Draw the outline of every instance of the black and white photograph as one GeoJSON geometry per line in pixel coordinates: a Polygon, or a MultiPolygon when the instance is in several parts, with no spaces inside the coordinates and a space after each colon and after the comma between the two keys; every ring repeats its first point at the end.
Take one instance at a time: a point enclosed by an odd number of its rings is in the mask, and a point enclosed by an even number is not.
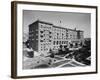
{"type": "Polygon", "coordinates": [[[91,66],[91,21],[91,14],[89,13],[83,13],[67,12],[63,12],[45,11],[41,11],[27,10],[23,10],[23,69],[27,69],[46,68],[52,68],[71,67],[79,67],[91,66]]]}
{"type": "Polygon", "coordinates": [[[97,73],[97,7],[95,6],[74,5],[66,4],[59,4],[45,3],[25,2],[20,2],[14,1],[16,2],[12,2],[12,53],[11,58],[12,73],[12,77],[15,78],[39,77],[54,76],[72,75],[97,73]]]}

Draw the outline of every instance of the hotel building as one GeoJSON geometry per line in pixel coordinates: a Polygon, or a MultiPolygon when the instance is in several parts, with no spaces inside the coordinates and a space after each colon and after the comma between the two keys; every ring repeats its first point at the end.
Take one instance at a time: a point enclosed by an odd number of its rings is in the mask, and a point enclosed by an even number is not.
{"type": "Polygon", "coordinates": [[[30,45],[33,49],[34,50],[41,53],[45,53],[49,52],[50,49],[57,50],[58,50],[58,49],[60,45],[65,46],[65,45],[70,48],[70,45],[73,44],[73,45],[83,43],[84,40],[83,31],[78,30],[74,29],[63,28],[63,27],[52,25],[54,24],[46,22],[42,21],[38,21],[40,20],[36,21],[33,23],[29,25],[29,37],[30,45]]]}

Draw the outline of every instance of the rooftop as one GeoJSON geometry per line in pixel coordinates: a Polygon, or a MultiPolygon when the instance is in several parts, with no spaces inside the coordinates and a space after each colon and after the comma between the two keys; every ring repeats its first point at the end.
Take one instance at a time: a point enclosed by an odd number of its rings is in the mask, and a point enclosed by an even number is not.
{"type": "Polygon", "coordinates": [[[57,26],[49,22],[44,21],[40,20],[38,20],[36,21],[29,25],[31,25],[39,22],[42,23],[50,25],[53,25],[53,27],[58,28],[60,28],[69,30],[82,32],[84,31],[80,30],[75,29],[77,28],[73,29],[66,28],[59,26],[57,26]]]}

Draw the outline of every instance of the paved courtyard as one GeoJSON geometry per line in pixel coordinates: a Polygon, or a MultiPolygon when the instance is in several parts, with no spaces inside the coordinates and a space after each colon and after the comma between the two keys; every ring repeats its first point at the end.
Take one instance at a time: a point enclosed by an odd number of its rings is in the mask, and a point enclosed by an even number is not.
{"type": "MultiPolygon", "coordinates": [[[[53,58],[41,56],[39,56],[32,58],[27,58],[23,60],[23,69],[28,69],[41,68],[54,68],[67,67],[73,67],[80,66],[82,67],[87,66],[83,64],[74,60],[75,59],[71,59],[65,58],[65,56],[62,57],[57,55],[53,58]]],[[[24,58],[25,58],[25,57],[24,56],[24,58]]]]}

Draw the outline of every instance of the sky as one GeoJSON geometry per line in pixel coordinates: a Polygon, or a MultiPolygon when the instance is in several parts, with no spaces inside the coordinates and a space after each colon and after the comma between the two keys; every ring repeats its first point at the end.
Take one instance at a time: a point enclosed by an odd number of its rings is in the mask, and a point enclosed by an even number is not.
{"type": "Polygon", "coordinates": [[[66,28],[73,29],[77,28],[75,29],[84,31],[84,38],[90,38],[91,34],[91,14],[89,13],[82,13],[68,12],[62,12],[48,11],[43,11],[29,10],[23,10],[23,27],[24,27],[23,29],[24,35],[27,34],[28,34],[28,28],[29,24],[30,24],[36,21],[37,20],[39,20],[51,23],[57,26],[60,26],[66,28]],[[61,24],[60,22],[61,20],[61,24]]]}

